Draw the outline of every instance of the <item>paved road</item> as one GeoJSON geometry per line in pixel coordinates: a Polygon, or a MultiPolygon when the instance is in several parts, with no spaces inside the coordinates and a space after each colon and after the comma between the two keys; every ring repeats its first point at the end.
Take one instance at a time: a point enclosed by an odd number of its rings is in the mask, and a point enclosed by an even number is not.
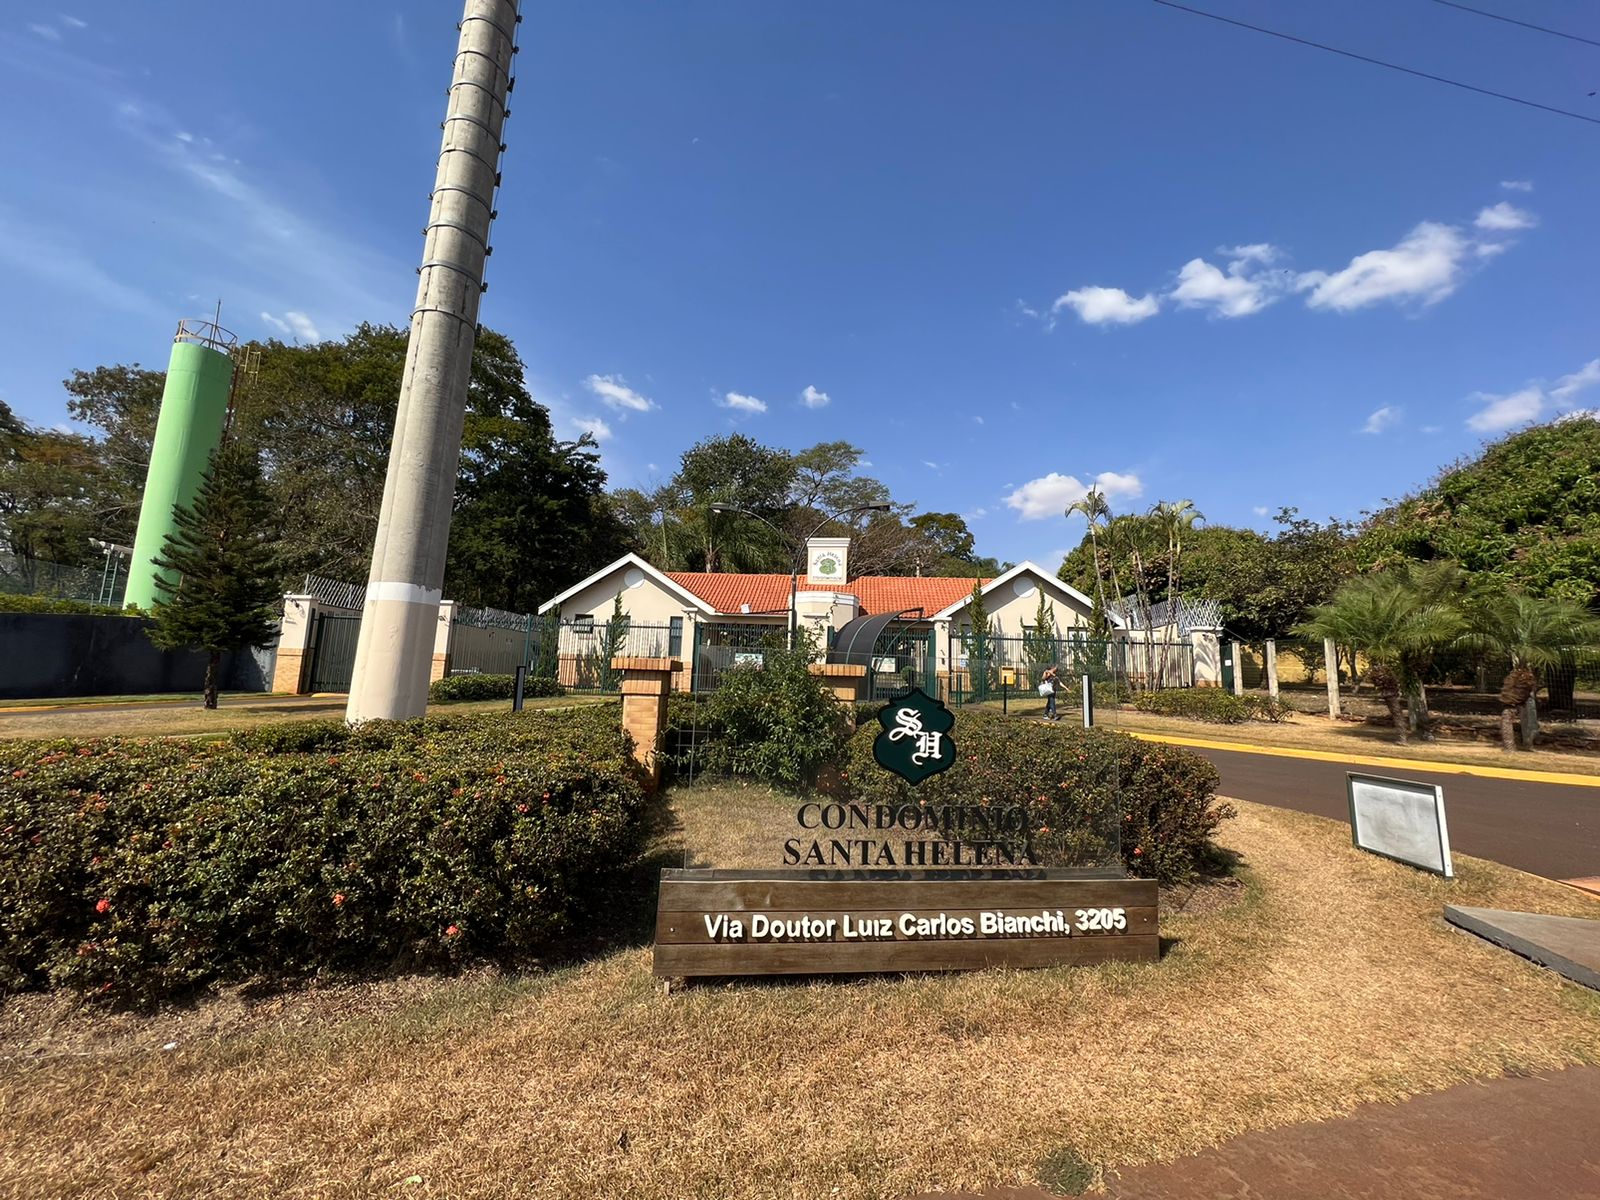
{"type": "Polygon", "coordinates": [[[1216,764],[1222,777],[1219,794],[1348,821],[1345,775],[1349,771],[1410,779],[1443,785],[1451,849],[1551,878],[1566,879],[1600,876],[1600,789],[1442,773],[1408,768],[1364,766],[1185,746],[1216,764]]]}

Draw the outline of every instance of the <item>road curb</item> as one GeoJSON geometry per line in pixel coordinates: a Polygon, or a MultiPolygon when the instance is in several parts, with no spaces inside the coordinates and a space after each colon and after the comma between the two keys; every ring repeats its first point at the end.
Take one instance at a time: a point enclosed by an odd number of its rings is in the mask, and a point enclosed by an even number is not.
{"type": "Polygon", "coordinates": [[[1419,771],[1556,784],[1600,789],[1600,776],[1594,775],[1539,771],[1427,760],[1341,753],[1288,747],[1271,747],[1254,744],[1153,733],[1125,729],[1119,731],[1144,740],[1191,747],[1265,756],[1295,758],[1360,766],[1375,766],[1419,771]]]}

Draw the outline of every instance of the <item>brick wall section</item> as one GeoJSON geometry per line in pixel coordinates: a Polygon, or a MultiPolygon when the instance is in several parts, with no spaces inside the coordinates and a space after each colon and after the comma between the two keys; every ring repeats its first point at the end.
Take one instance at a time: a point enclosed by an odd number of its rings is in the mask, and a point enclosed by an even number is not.
{"type": "Polygon", "coordinates": [[[621,672],[622,726],[633,742],[635,758],[646,772],[652,788],[659,784],[661,775],[660,757],[666,721],[667,701],[674,673],[682,669],[682,661],[672,658],[617,657],[612,660],[612,668],[621,672]]]}
{"type": "Polygon", "coordinates": [[[280,648],[276,657],[271,689],[275,693],[304,694],[305,690],[303,684],[304,651],[299,649],[284,650],[280,648]]]}

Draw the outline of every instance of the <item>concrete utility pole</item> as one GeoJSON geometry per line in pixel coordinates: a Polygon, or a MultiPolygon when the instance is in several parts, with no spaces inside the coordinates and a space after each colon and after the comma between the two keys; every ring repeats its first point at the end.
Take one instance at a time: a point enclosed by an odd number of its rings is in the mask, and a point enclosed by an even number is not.
{"type": "Polygon", "coordinates": [[[420,277],[348,703],[348,721],[419,717],[425,709],[463,426],[465,403],[499,170],[502,125],[507,117],[519,0],[466,0],[424,245],[420,277]]]}

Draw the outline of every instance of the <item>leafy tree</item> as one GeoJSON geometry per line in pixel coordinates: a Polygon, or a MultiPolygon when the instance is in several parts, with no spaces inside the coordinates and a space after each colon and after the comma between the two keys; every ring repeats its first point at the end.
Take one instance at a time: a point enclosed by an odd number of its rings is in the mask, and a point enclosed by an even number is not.
{"type": "Polygon", "coordinates": [[[601,630],[595,653],[598,659],[598,676],[602,690],[611,691],[620,682],[620,676],[613,664],[615,658],[625,653],[631,620],[623,609],[622,596],[620,591],[614,599],[612,613],[601,630]]]}
{"type": "Polygon", "coordinates": [[[14,421],[15,431],[6,433],[0,445],[0,545],[17,557],[25,580],[33,559],[77,565],[90,561],[94,554],[89,540],[101,534],[96,497],[101,475],[92,443],[78,435],[48,430],[31,430],[14,421]]]}
{"type": "MultiPolygon", "coordinates": [[[[277,510],[293,517],[284,524],[279,560],[285,586],[309,571],[353,581],[366,578],[385,480],[409,332],[391,326],[364,324],[345,338],[300,347],[272,340],[262,344],[256,381],[237,395],[231,422],[233,435],[259,449],[265,485],[277,510]]],[[[508,338],[484,329],[475,344],[463,437],[463,455],[446,577],[456,599],[514,609],[546,597],[618,555],[627,534],[603,492],[604,480],[592,441],[562,442],[554,438],[547,411],[531,398],[523,381],[524,366],[508,338]]],[[[92,537],[131,542],[165,377],[135,364],[75,372],[66,383],[72,416],[101,431],[88,445],[91,471],[81,486],[92,537]]]]}
{"type": "Polygon", "coordinates": [[[1426,715],[1423,677],[1435,651],[1459,638],[1465,626],[1459,610],[1460,574],[1448,563],[1432,568],[1401,569],[1354,579],[1341,588],[1328,603],[1318,606],[1295,631],[1301,636],[1317,639],[1327,638],[1364,650],[1373,665],[1367,677],[1384,701],[1400,744],[1406,743],[1410,729],[1425,724],[1426,715]],[[1410,719],[1400,709],[1403,694],[1410,719]]]}
{"type": "Polygon", "coordinates": [[[103,366],[88,371],[74,370],[63,385],[69,396],[68,411],[74,420],[105,432],[93,445],[97,476],[89,494],[97,525],[95,537],[130,546],[134,538],[165,381],[165,373],[136,364],[103,366]]]}
{"type": "MultiPolygon", "coordinates": [[[[1465,606],[1466,630],[1461,641],[1475,649],[1507,658],[1510,668],[1502,684],[1500,730],[1503,749],[1509,752],[1516,750],[1516,717],[1538,690],[1538,672],[1561,663],[1563,651],[1600,644],[1600,624],[1581,606],[1556,598],[1536,598],[1512,589],[1489,588],[1480,590],[1465,606]]],[[[1525,729],[1525,744],[1531,743],[1534,728],[1525,729]]]]}
{"type": "Polygon", "coordinates": [[[237,441],[228,441],[215,454],[193,504],[175,512],[175,526],[155,564],[161,571],[149,639],[162,649],[197,648],[209,654],[204,683],[204,708],[216,709],[219,669],[223,652],[267,643],[274,631],[282,599],[272,529],[273,503],[264,485],[256,455],[237,441]]]}
{"type": "Polygon", "coordinates": [[[1363,566],[1385,566],[1406,561],[1454,560],[1474,576],[1487,576],[1537,597],[1558,597],[1592,609],[1600,602],[1600,421],[1591,416],[1572,416],[1510,435],[1486,446],[1478,457],[1451,465],[1426,487],[1371,516],[1361,536],[1360,557],[1363,566]]]}

